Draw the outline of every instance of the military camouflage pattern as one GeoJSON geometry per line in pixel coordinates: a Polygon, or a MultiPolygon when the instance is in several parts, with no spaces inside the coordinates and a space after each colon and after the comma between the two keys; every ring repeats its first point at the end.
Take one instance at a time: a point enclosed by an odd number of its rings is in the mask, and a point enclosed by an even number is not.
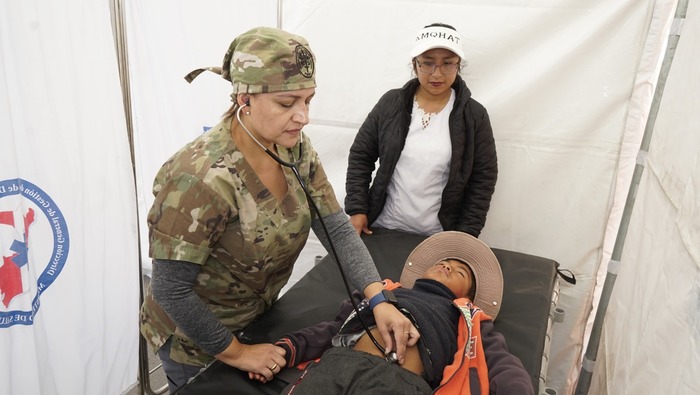
{"type": "Polygon", "coordinates": [[[259,27],[250,30],[234,39],[225,55],[221,72],[222,77],[232,82],[234,95],[240,93],[261,93],[296,90],[316,87],[315,76],[315,59],[306,39],[279,29],[264,27],[259,27]]]}
{"type": "MultiPolygon", "coordinates": [[[[201,270],[194,287],[195,292],[222,323],[233,332],[239,331],[268,309],[288,280],[295,262],[308,237],[312,215],[304,193],[290,169],[284,168],[289,190],[283,201],[278,201],[262,183],[236,146],[229,129],[230,121],[222,122],[183,148],[166,162],[156,176],[153,189],[155,200],[148,217],[151,257],[155,259],[182,260],[201,264],[201,270]]],[[[194,365],[204,365],[212,360],[181,332],[154,300],[149,289],[141,311],[141,332],[156,351],[174,333],[171,356],[174,361],[194,365]]],[[[340,208],[333,190],[309,140],[304,136],[304,151],[299,170],[323,216],[338,212],[340,208]]],[[[276,147],[282,160],[294,161],[299,145],[292,149],[276,147]]]]}

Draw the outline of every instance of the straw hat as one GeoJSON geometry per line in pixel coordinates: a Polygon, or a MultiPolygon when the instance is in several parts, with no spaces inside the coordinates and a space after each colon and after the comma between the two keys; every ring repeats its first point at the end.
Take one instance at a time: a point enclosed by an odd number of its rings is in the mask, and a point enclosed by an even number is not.
{"type": "Polygon", "coordinates": [[[503,277],[500,265],[496,257],[490,248],[480,240],[466,233],[457,231],[444,231],[429,237],[415,247],[407,259],[399,281],[404,288],[412,288],[416,280],[423,277],[425,271],[443,260],[456,259],[466,263],[470,268],[474,275],[476,283],[476,290],[474,304],[480,308],[494,320],[500,311],[503,289],[503,277]]]}

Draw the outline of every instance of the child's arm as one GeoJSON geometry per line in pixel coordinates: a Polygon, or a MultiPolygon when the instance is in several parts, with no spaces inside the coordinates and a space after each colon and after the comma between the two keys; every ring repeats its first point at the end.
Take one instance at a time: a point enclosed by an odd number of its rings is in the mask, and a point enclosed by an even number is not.
{"type": "MultiPolygon", "coordinates": [[[[336,335],[347,318],[353,310],[353,306],[348,298],[341,305],[338,313],[334,320],[330,321],[325,321],[313,326],[308,327],[286,335],[280,338],[275,344],[285,349],[286,366],[291,367],[303,362],[313,360],[319,358],[331,345],[332,338],[336,335]]],[[[360,292],[354,292],[353,295],[356,299],[361,298],[360,292]]]]}
{"type": "Polygon", "coordinates": [[[530,377],[519,358],[509,352],[503,335],[497,332],[493,331],[493,322],[490,320],[485,320],[481,322],[481,331],[485,357],[488,368],[490,394],[511,394],[534,395],[534,391],[530,377]]]}

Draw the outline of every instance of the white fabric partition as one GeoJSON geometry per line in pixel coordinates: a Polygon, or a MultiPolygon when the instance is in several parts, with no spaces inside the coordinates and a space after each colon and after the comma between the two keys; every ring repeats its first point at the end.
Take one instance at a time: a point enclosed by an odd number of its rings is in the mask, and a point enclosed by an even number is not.
{"type": "Polygon", "coordinates": [[[692,1],[689,6],[665,89],[637,197],[616,283],[607,312],[599,355],[591,387],[590,394],[700,394],[700,312],[698,295],[700,288],[700,154],[700,135],[697,130],[700,119],[699,75],[697,71],[700,66],[700,7],[692,1]]]}
{"type": "Polygon", "coordinates": [[[0,219],[0,295],[0,394],[118,394],[136,381],[138,338],[138,264],[134,184],[108,2],[60,0],[56,1],[0,1],[0,219]]]}

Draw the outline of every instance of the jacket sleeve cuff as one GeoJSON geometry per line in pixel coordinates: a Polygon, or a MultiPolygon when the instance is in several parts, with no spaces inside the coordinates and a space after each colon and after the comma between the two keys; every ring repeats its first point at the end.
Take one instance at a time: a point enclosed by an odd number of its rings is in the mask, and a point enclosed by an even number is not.
{"type": "Polygon", "coordinates": [[[298,362],[296,359],[296,348],[291,339],[283,337],[276,342],[275,341],[275,345],[281,347],[285,350],[285,355],[284,357],[286,361],[286,367],[291,367],[295,366],[298,362]]]}

